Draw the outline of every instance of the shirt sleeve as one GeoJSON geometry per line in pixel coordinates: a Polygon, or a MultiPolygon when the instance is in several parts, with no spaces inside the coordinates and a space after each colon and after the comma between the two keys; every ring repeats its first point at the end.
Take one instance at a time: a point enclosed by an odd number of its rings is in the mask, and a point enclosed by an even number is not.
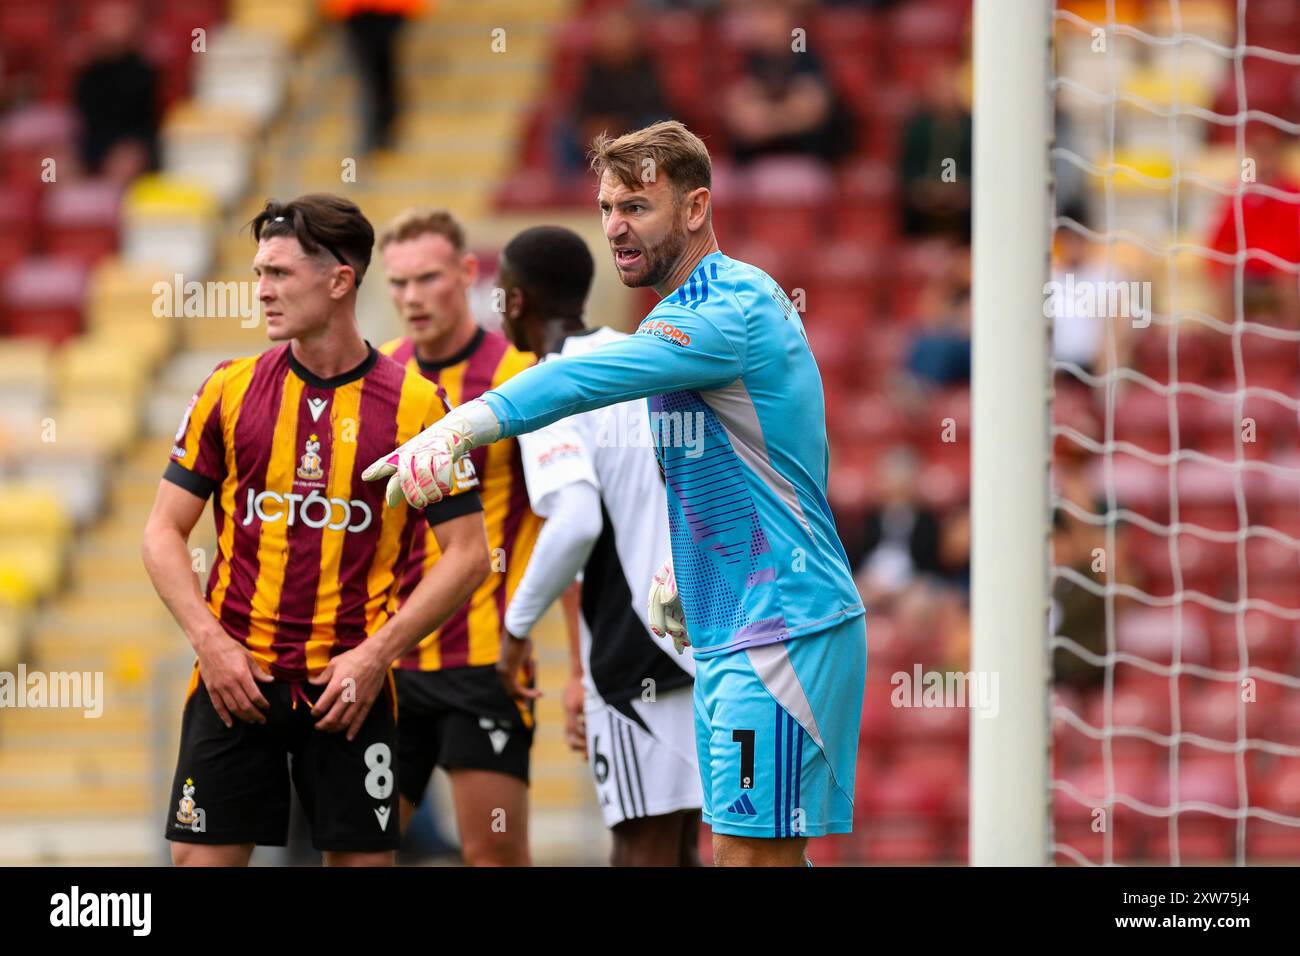
{"type": "MultiPolygon", "coordinates": [[[[479,493],[480,483],[471,456],[466,455],[454,463],[453,472],[454,483],[451,492],[438,501],[423,510],[430,527],[463,515],[483,510],[479,493]]],[[[451,408],[440,385],[421,426],[421,430],[432,425],[442,418],[451,408]]]]}
{"type": "Polygon", "coordinates": [[[508,632],[520,637],[528,635],[546,610],[575,579],[590,556],[602,529],[602,519],[599,493],[584,480],[561,487],[550,496],[553,512],[544,524],[532,551],[527,567],[507,609],[504,622],[508,632]]]}
{"type": "Polygon", "coordinates": [[[572,484],[586,482],[599,492],[600,484],[597,478],[588,443],[574,419],[564,419],[536,431],[518,436],[525,481],[532,509],[540,517],[549,518],[553,509],[553,498],[556,492],[572,484]]]}
{"type": "Polygon", "coordinates": [[[562,418],[619,402],[682,390],[708,390],[721,387],[739,378],[745,368],[742,356],[727,335],[707,317],[682,306],[659,306],[643,321],[634,334],[577,356],[561,356],[530,368],[482,396],[501,422],[503,438],[536,430],[562,418]]]}
{"type": "Polygon", "coordinates": [[[225,445],[221,420],[223,391],[227,362],[215,368],[191,399],[177,430],[164,478],[205,500],[219,487],[226,474],[225,445]]]}

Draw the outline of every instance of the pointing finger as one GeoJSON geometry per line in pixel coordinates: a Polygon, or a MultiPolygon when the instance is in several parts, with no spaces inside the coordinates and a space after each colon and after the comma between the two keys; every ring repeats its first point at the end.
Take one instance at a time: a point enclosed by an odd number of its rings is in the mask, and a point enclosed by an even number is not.
{"type": "Polygon", "coordinates": [[[375,461],[362,473],[362,479],[368,481],[373,480],[395,474],[399,458],[398,452],[396,451],[375,461]]]}

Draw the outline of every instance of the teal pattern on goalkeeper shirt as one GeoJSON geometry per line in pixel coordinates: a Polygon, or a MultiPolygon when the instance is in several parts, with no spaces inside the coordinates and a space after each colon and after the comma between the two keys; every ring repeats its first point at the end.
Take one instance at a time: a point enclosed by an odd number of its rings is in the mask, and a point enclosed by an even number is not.
{"type": "Polygon", "coordinates": [[[775,281],[758,268],[715,252],[705,257],[686,282],[660,302],[629,337],[578,356],[557,358],[525,371],[483,396],[503,424],[503,438],[531,431],[569,415],[621,401],[651,396],[646,434],[606,436],[612,443],[654,439],[668,488],[672,557],[694,655],[704,658],[823,631],[864,613],[826,498],[829,459],[822,384],[798,313],[775,281]]]}

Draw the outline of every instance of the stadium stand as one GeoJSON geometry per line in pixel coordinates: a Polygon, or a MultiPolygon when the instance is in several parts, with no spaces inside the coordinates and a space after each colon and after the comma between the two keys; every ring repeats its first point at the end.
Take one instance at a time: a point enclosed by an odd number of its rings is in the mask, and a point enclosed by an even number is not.
{"type": "MultiPolygon", "coordinates": [[[[249,239],[238,231],[264,199],[325,187],[348,193],[379,224],[416,200],[449,206],[466,222],[594,221],[591,181],[557,150],[591,51],[600,1],[524,0],[436,4],[401,37],[403,103],[394,149],[357,156],[353,81],[339,33],[311,0],[140,0],[150,25],[143,42],[160,78],[160,167],[126,184],[78,176],[72,91],[79,45],[93,2],[16,0],[0,9],[6,92],[0,142],[0,670],[32,661],[49,670],[103,670],[113,706],[92,722],[75,712],[0,711],[0,860],[154,860],[188,649],[148,584],[138,559],[139,537],[178,417],[195,385],[218,359],[264,348],[263,330],[227,318],[159,318],[153,284],[176,275],[219,282],[248,279],[249,239]],[[509,57],[483,40],[504,26],[509,57]],[[58,189],[39,178],[47,158],[59,169],[58,189]],[[195,28],[206,30],[206,53],[190,56],[195,28]]],[[[859,759],[857,833],[814,841],[817,863],[959,863],[966,856],[969,710],[892,706],[892,673],[970,666],[961,564],[969,479],[969,396],[965,384],[927,384],[908,368],[917,341],[938,316],[959,343],[962,244],[949,238],[903,239],[899,198],[903,130],[935,74],[950,70],[967,84],[969,0],[921,0],[876,10],[808,7],[806,38],[853,122],[852,152],[832,163],[785,157],[745,167],[731,161],[716,96],[743,72],[745,28],[739,12],[644,11],[631,2],[671,110],[703,133],[715,156],[715,222],[723,251],[761,266],[806,301],[805,322],[825,380],[832,445],[832,500],[848,552],[859,553],[867,513],[882,500],[878,460],[900,445],[919,455],[918,499],[940,517],[944,578],[890,595],[885,610],[869,609],[870,662],[859,759]]],[[[538,861],[599,861],[603,836],[584,769],[563,747],[558,692],[541,701],[532,796],[538,861]]],[[[1055,688],[1055,774],[1088,795],[1106,793],[1098,745],[1058,714],[1064,709],[1100,726],[1100,689],[1085,676],[1055,688]]],[[[1134,54],[1123,69],[1126,87],[1157,99],[1235,110],[1235,90],[1222,60],[1183,54],[1184,84],[1175,89],[1134,54]]],[[[1124,666],[1117,670],[1113,723],[1168,730],[1169,683],[1124,666]]],[[[1114,789],[1153,806],[1168,800],[1168,775],[1151,769],[1164,756],[1138,742],[1116,743],[1114,789]]],[[[1155,594],[1173,593],[1168,544],[1132,528],[1113,572],[1155,594]]],[[[1180,470],[1183,521],[1237,528],[1233,491],[1212,473],[1180,470]]],[[[1230,618],[1185,607],[1182,657],[1235,668],[1237,645],[1230,618]]],[[[1300,813],[1300,763],[1265,753],[1251,755],[1249,788],[1258,805],[1300,813]]],[[[1131,509],[1167,521],[1168,473],[1137,458],[1118,456],[1113,480],[1131,509]]],[[[1167,403],[1137,389],[1124,397],[1117,436],[1156,452],[1170,447],[1167,403]]],[[[1247,637],[1251,662],[1293,673],[1300,662],[1300,632],[1293,623],[1252,617],[1247,637]]],[[[1298,357],[1250,334],[1241,339],[1247,380],[1294,395],[1300,380],[1298,357]]],[[[1296,607],[1294,556],[1258,541],[1247,552],[1253,594],[1296,607]]],[[[1180,799],[1236,805],[1233,767],[1211,752],[1181,763],[1180,799]]],[[[1184,535],[1178,542],[1185,587],[1235,583],[1236,550],[1184,535]]],[[[1184,729],[1235,741],[1235,713],[1216,690],[1190,680],[1182,693],[1184,729]]],[[[1168,860],[1165,829],[1119,805],[1112,835],[1116,860],[1168,860]]],[[[1181,335],[1177,360],[1181,380],[1232,381],[1232,355],[1218,336],[1181,335]]],[[[1156,661],[1169,651],[1167,613],[1120,604],[1116,633],[1121,645],[1156,661]]],[[[1245,74],[1249,103],[1293,120],[1300,116],[1300,88],[1265,62],[1245,74]]],[[[1294,487],[1262,478],[1247,489],[1252,516],[1298,537],[1294,487]]],[[[1300,695],[1262,692],[1251,726],[1273,740],[1300,742],[1300,695]]],[[[1230,821],[1189,813],[1180,832],[1184,860],[1230,856],[1230,821]]],[[[1186,395],[1177,419],[1181,443],[1212,449],[1225,440],[1217,408],[1186,395]]],[[[1248,855],[1256,861],[1300,858],[1300,834],[1252,820],[1248,855]]],[[[1273,45],[1296,36],[1294,4],[1251,0],[1247,32],[1266,30],[1273,45]]],[[[1224,3],[1183,1],[1184,27],[1229,44],[1235,27],[1224,3]]],[[[1057,839],[1097,859],[1098,838],[1083,807],[1057,801],[1057,839]]],[[[1188,142],[1195,170],[1217,182],[1235,175],[1231,142],[1188,142]]],[[[1155,329],[1133,346],[1132,367],[1162,383],[1170,376],[1168,344],[1155,329]]],[[[1300,462],[1295,421],[1275,420],[1251,453],[1300,462]]],[[[1096,436],[1096,407],[1061,386],[1056,419],[1096,436]]],[[[1081,156],[1100,154],[1086,104],[1061,100],[1081,156]]],[[[1167,169],[1169,158],[1133,131],[1122,160],[1138,170],[1167,169]]],[[[1213,296],[1214,280],[1187,264],[1176,287],[1185,307],[1213,296]]],[[[542,648],[540,686],[559,691],[565,656],[558,640],[542,648]]],[[[1158,24],[1160,4],[1115,0],[1121,21],[1158,24]]],[[[1154,213],[1139,184],[1118,179],[1135,226],[1154,213]]],[[[1184,227],[1204,239],[1217,208],[1207,192],[1184,227]]],[[[653,296],[611,297],[625,326],[653,296]]],[[[206,517],[195,534],[196,569],[213,551],[206,517]]],[[[1089,19],[1105,19],[1103,1],[1061,4],[1089,19]]],[[[1099,200],[1099,181],[1087,176],[1078,195],[1085,208],[1099,200]]],[[[377,290],[362,288],[371,315],[387,314],[377,290]]],[[[1080,476],[1086,493],[1101,487],[1092,473],[1080,476]]],[[[1172,294],[1147,262],[1159,296],[1172,294]]],[[[1058,442],[1058,468],[1072,462],[1058,442]]]]}

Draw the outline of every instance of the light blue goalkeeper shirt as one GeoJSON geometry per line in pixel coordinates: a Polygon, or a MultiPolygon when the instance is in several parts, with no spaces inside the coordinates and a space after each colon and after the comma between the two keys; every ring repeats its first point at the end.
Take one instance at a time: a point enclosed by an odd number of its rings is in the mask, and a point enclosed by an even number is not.
{"type": "Polygon", "coordinates": [[[651,396],[646,432],[602,437],[615,445],[654,441],[667,485],[672,554],[690,640],[697,659],[820,632],[864,613],[826,498],[829,458],[821,380],[798,313],[775,281],[759,269],[716,252],[706,256],[688,280],[655,307],[632,335],[578,356],[554,358],[521,373],[482,396],[503,423],[503,438],[534,430],[559,419],[613,403],[651,396]]]}

